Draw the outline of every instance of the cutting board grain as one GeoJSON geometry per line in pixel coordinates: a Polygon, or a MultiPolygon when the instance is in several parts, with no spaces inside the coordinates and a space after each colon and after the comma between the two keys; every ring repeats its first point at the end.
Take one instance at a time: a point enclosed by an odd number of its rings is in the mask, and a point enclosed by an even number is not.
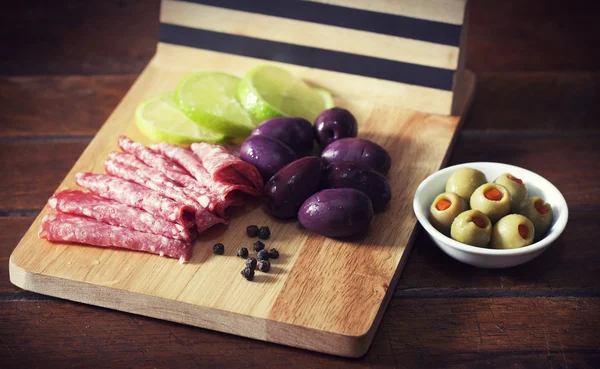
{"type": "MultiPolygon", "coordinates": [[[[339,355],[354,357],[363,355],[367,350],[407,258],[416,223],[411,204],[416,185],[444,163],[461,119],[472,97],[474,82],[473,74],[463,71],[455,74],[452,89],[444,89],[447,81],[438,86],[424,74],[421,86],[398,82],[393,74],[387,79],[297,64],[296,59],[284,58],[284,63],[225,50],[211,50],[193,45],[172,44],[173,34],[162,35],[157,53],[75,164],[57,190],[76,187],[73,176],[81,171],[102,172],[104,159],[112,150],[118,150],[117,138],[123,134],[145,144],[151,143],[138,132],[134,123],[134,111],[139,102],[158,93],[172,91],[187,73],[200,70],[218,70],[241,76],[252,67],[266,62],[284,67],[310,83],[332,90],[337,104],[352,111],[359,121],[359,136],[375,141],[386,148],[392,158],[392,168],[387,175],[394,195],[388,210],[374,217],[370,234],[366,238],[350,241],[334,240],[310,233],[293,221],[283,222],[272,219],[257,201],[249,201],[244,208],[234,212],[229,225],[216,227],[201,235],[194,245],[194,255],[188,264],[181,265],[175,260],[137,252],[52,243],[36,238],[39,225],[48,208],[40,213],[10,257],[10,276],[12,283],[24,289],[48,295],[263,340],[339,355]],[[254,282],[246,281],[239,273],[245,261],[235,256],[238,247],[250,247],[254,241],[245,235],[245,227],[250,224],[269,225],[273,236],[265,243],[280,250],[281,257],[273,262],[270,273],[257,273],[254,282]],[[225,246],[225,255],[212,254],[212,244],[222,242],[225,246]]],[[[193,21],[209,11],[215,17],[224,16],[210,6],[178,2],[164,2],[162,20],[201,27],[193,21]],[[197,11],[197,17],[184,16],[197,11]]],[[[405,57],[452,69],[458,61],[458,52],[437,49],[433,54],[437,61],[425,57],[433,50],[428,43],[417,43],[421,51],[405,57]]],[[[218,32],[263,32],[259,29],[229,30],[233,23],[206,22],[207,27],[225,27],[218,32]]],[[[287,17],[278,27],[293,31],[295,24],[310,33],[310,23],[294,24],[287,17]]],[[[229,9],[242,25],[244,17],[267,17],[229,9]]],[[[280,42],[304,42],[299,33],[288,33],[280,42]]],[[[334,39],[343,39],[343,28],[327,24],[334,39]]],[[[380,37],[380,56],[388,56],[383,49],[389,40],[380,37]]],[[[379,59],[364,59],[370,63],[380,63],[379,59]]],[[[334,44],[322,39],[322,47],[334,44]]],[[[339,48],[352,46],[340,43],[339,48]]],[[[304,51],[292,48],[291,53],[304,51]]],[[[453,74],[441,73],[444,78],[453,74]]]]}

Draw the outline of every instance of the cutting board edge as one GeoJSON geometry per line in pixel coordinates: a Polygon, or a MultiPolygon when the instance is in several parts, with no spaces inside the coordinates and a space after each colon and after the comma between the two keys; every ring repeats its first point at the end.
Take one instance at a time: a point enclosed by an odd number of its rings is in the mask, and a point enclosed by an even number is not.
{"type": "MultiPolygon", "coordinates": [[[[368,331],[363,334],[354,336],[316,329],[227,311],[130,291],[73,280],[28,271],[16,264],[11,254],[9,261],[9,277],[12,284],[24,290],[71,301],[172,322],[268,342],[345,357],[355,358],[363,356],[367,352],[392,293],[386,296],[377,315],[368,331]]],[[[400,262],[392,284],[396,284],[405,261],[400,262]]]]}

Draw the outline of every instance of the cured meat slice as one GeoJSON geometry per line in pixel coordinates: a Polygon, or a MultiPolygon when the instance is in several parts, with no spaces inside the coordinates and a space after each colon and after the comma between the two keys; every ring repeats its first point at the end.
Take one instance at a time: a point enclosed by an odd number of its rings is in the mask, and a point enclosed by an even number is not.
{"type": "Polygon", "coordinates": [[[204,206],[208,206],[208,198],[204,205],[187,196],[182,188],[177,186],[162,174],[144,165],[145,168],[138,168],[127,164],[114,158],[119,157],[124,157],[124,161],[131,160],[137,160],[135,157],[129,154],[113,152],[105,162],[106,172],[112,175],[144,186],[179,203],[187,205],[194,209],[195,222],[198,234],[219,223],[226,223],[224,219],[218,217],[209,212],[204,206]]]}
{"type": "Polygon", "coordinates": [[[190,148],[199,158],[206,169],[210,174],[214,181],[250,186],[254,188],[260,193],[263,187],[263,179],[256,167],[244,161],[230,153],[227,149],[222,146],[205,143],[193,143],[190,148]]]}
{"type": "MultiPolygon", "coordinates": [[[[186,193],[202,204],[201,196],[208,196],[209,200],[208,207],[209,210],[216,213],[221,216],[225,216],[225,210],[230,206],[242,205],[241,199],[225,194],[212,191],[209,187],[201,184],[184,169],[162,154],[140,144],[125,136],[119,138],[119,146],[126,152],[135,156],[142,163],[162,173],[168,178],[180,186],[186,188],[186,193]]],[[[130,165],[139,167],[138,163],[131,162],[130,165]]]]}
{"type": "Polygon", "coordinates": [[[152,149],[158,151],[184,168],[200,183],[208,187],[214,192],[228,196],[233,191],[241,191],[253,195],[258,195],[261,193],[251,186],[226,183],[215,181],[204,167],[198,157],[192,152],[182,147],[162,142],[151,146],[152,149]]]}
{"type": "MultiPolygon", "coordinates": [[[[208,208],[211,202],[216,202],[215,196],[207,190],[205,194],[198,193],[192,189],[187,189],[183,190],[179,184],[173,181],[161,172],[147,165],[132,154],[117,152],[113,152],[109,154],[106,163],[111,162],[116,165],[121,164],[127,166],[134,167],[139,172],[134,174],[137,178],[141,177],[155,182],[157,186],[165,186],[179,193],[179,196],[185,196],[187,201],[192,200],[194,204],[199,203],[203,208],[208,208]]],[[[135,182],[146,186],[162,193],[162,191],[156,189],[138,181],[130,179],[114,173],[110,173],[112,174],[135,182]]],[[[173,198],[177,201],[184,202],[172,197],[167,195],[167,197],[173,198]]],[[[129,175],[134,176],[131,172],[129,175]]]]}
{"type": "Polygon", "coordinates": [[[67,189],[54,194],[48,201],[49,208],[62,212],[89,217],[110,225],[127,228],[181,240],[187,242],[192,242],[196,234],[194,228],[189,229],[179,224],[169,221],[137,208],[122,204],[116,201],[101,197],[92,193],[77,190],[67,189]]]}
{"type": "Polygon", "coordinates": [[[81,216],[64,213],[53,213],[45,216],[42,220],[38,237],[56,242],[71,242],[103,247],[114,247],[147,252],[179,259],[180,263],[188,261],[192,253],[192,248],[190,244],[183,241],[152,234],[106,224],[99,221],[81,216]]]}
{"type": "Polygon", "coordinates": [[[111,199],[124,204],[144,210],[148,212],[182,225],[188,228],[194,226],[194,208],[187,205],[176,202],[146,187],[118,177],[108,175],[88,173],[78,173],[75,178],[78,185],[91,191],[100,196],[111,199]]]}

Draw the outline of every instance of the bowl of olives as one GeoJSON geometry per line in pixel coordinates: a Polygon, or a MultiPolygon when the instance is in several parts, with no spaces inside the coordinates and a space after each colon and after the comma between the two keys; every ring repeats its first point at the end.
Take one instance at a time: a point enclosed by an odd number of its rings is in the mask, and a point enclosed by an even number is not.
{"type": "Polygon", "coordinates": [[[488,162],[475,162],[452,166],[441,170],[429,176],[418,186],[413,203],[414,211],[420,223],[440,249],[450,256],[460,261],[477,267],[488,268],[500,268],[516,266],[527,262],[538,256],[550,246],[564,230],[568,219],[568,209],[565,199],[557,188],[549,181],[537,174],[525,169],[507,164],[488,162]]]}

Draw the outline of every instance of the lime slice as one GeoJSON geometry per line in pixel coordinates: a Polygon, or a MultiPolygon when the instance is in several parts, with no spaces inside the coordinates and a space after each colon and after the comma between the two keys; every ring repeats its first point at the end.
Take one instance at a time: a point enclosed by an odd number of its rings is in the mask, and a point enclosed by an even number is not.
{"type": "Polygon", "coordinates": [[[147,137],[155,141],[163,141],[176,144],[185,144],[202,141],[207,142],[221,142],[225,140],[225,136],[219,133],[213,132],[202,127],[188,118],[183,112],[179,110],[174,101],[174,92],[162,94],[151,98],[141,103],[136,110],[135,114],[137,127],[147,137]]]}
{"type": "Polygon", "coordinates": [[[217,72],[200,72],[187,75],[180,82],[175,94],[175,100],[180,109],[191,119],[207,129],[233,137],[246,137],[256,125],[250,113],[245,110],[236,99],[235,96],[240,79],[229,74],[217,72]]]}
{"type": "Polygon", "coordinates": [[[312,88],[295,76],[283,69],[268,65],[260,65],[251,69],[240,83],[237,92],[238,101],[260,122],[276,116],[300,116],[312,122],[322,110],[335,106],[330,92],[325,90],[312,88]]]}

